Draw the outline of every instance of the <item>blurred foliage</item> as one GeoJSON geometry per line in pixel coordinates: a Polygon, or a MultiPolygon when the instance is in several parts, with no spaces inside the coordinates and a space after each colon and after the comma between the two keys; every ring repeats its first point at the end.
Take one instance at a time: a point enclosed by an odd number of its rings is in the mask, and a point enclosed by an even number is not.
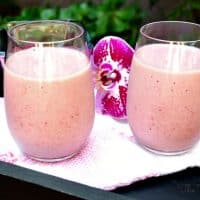
{"type": "Polygon", "coordinates": [[[168,13],[166,17],[170,20],[183,20],[190,21],[198,23],[200,23],[200,0],[182,0],[180,5],[179,5],[174,9],[168,13]]]}
{"type": "Polygon", "coordinates": [[[96,4],[91,1],[73,4],[66,8],[54,7],[56,8],[48,7],[36,7],[24,8],[18,16],[13,17],[9,16],[0,18],[1,23],[1,27],[5,27],[7,22],[12,21],[30,20],[45,19],[60,19],[65,20],[70,19],[79,21],[86,28],[90,35],[93,43],[95,43],[104,36],[109,35],[114,35],[119,36],[123,38],[128,41],[132,45],[134,46],[137,35],[138,30],[147,15],[141,8],[138,4],[134,3],[130,3],[124,0],[103,0],[101,4],[96,4]]]}
{"type": "MultiPolygon", "coordinates": [[[[0,27],[6,27],[7,22],[13,21],[47,19],[56,19],[67,20],[69,19],[78,21],[86,28],[90,35],[94,45],[101,37],[108,35],[112,35],[119,36],[126,40],[130,44],[134,46],[140,26],[151,19],[150,12],[148,13],[138,5],[135,0],[132,4],[129,0],[102,0],[102,3],[96,4],[93,2],[95,1],[87,0],[81,3],[75,3],[69,6],[64,8],[58,7],[53,8],[48,6],[42,7],[31,7],[25,8],[16,16],[0,16],[0,27]]],[[[181,0],[179,5],[172,10],[165,12],[160,11],[163,15],[163,20],[182,20],[191,21],[199,23],[200,9],[200,0],[181,0]]],[[[159,0],[149,0],[150,10],[159,3],[162,2],[159,0]]]]}

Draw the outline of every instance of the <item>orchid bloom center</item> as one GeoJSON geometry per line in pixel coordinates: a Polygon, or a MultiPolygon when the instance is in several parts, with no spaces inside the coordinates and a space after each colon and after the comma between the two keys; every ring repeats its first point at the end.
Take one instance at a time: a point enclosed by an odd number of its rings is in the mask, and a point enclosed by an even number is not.
{"type": "Polygon", "coordinates": [[[99,79],[104,87],[112,87],[117,83],[115,82],[119,82],[121,79],[121,75],[119,71],[115,69],[111,71],[109,70],[104,70],[100,72],[100,76],[99,79]]]}

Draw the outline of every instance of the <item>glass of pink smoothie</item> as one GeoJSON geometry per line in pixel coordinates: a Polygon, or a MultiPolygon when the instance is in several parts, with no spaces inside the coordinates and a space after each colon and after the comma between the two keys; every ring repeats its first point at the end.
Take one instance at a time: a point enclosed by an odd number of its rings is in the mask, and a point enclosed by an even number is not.
{"type": "Polygon", "coordinates": [[[133,59],[129,80],[128,88],[127,107],[128,121],[137,142],[146,149],[156,153],[168,155],[174,155],[186,152],[192,148],[199,140],[200,136],[200,25],[188,22],[172,21],[164,21],[162,22],[156,22],[145,25],[141,28],[136,48],[136,52],[133,59]]]}
{"type": "Polygon", "coordinates": [[[9,39],[8,44],[7,59],[5,64],[4,79],[5,105],[8,125],[12,135],[22,152],[33,159],[51,162],[66,159],[76,154],[84,147],[93,126],[95,110],[94,103],[94,92],[91,74],[90,62],[84,29],[79,25],[75,23],[56,20],[51,21],[36,21],[28,22],[14,26],[8,32],[9,39]]]}

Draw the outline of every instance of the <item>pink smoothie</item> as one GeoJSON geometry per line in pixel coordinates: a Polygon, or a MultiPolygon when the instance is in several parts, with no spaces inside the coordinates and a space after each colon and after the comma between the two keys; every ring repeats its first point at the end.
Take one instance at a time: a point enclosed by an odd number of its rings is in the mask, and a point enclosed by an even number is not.
{"type": "Polygon", "coordinates": [[[200,137],[200,55],[200,50],[194,47],[185,47],[162,44],[154,44],[142,47],[137,51],[134,57],[132,69],[129,81],[127,107],[128,117],[128,121],[137,141],[150,149],[165,152],[179,152],[184,151],[192,147],[197,142],[200,137]]]}
{"type": "Polygon", "coordinates": [[[84,54],[72,49],[64,48],[51,48],[45,47],[38,50],[32,48],[20,51],[10,56],[7,60],[5,70],[5,101],[8,125],[14,138],[22,151],[28,155],[38,158],[45,159],[54,159],[69,156],[79,151],[84,145],[93,125],[94,115],[94,95],[89,60],[84,54]]]}

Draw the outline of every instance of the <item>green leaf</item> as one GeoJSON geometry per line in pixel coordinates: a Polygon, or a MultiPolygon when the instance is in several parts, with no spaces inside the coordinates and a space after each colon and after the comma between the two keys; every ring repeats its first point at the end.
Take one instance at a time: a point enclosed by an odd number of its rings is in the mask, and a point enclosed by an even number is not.
{"type": "Polygon", "coordinates": [[[84,3],[86,2],[82,3],[81,2],[79,9],[81,15],[84,16],[88,15],[89,11],[90,13],[90,8],[88,4],[89,3],[84,3]]]}
{"type": "Polygon", "coordinates": [[[57,13],[56,8],[47,8],[43,10],[42,11],[40,14],[40,19],[43,19],[41,20],[46,19],[56,19],[57,15],[57,13]]]}
{"type": "Polygon", "coordinates": [[[72,16],[71,11],[70,13],[68,8],[62,8],[59,10],[58,19],[63,19],[63,20],[72,18],[72,16]]]}
{"type": "Polygon", "coordinates": [[[200,10],[200,2],[199,1],[197,2],[193,2],[190,4],[192,9],[195,9],[200,10]]]}
{"type": "Polygon", "coordinates": [[[28,20],[40,19],[40,12],[42,12],[42,8],[39,8],[33,7],[31,8],[24,8],[20,14],[19,18],[21,19],[28,20]]]}
{"type": "Polygon", "coordinates": [[[107,15],[101,15],[96,22],[96,27],[94,27],[95,33],[96,31],[96,35],[104,35],[108,30],[108,20],[109,20],[107,15]]]}
{"type": "Polygon", "coordinates": [[[118,18],[114,18],[113,20],[112,31],[117,32],[117,33],[122,32],[128,29],[129,24],[128,24],[122,20],[121,20],[118,18]]]}
{"type": "Polygon", "coordinates": [[[134,9],[130,8],[132,9],[117,10],[115,13],[115,15],[116,17],[121,19],[124,20],[128,21],[133,18],[134,14],[135,14],[134,9]]]}

